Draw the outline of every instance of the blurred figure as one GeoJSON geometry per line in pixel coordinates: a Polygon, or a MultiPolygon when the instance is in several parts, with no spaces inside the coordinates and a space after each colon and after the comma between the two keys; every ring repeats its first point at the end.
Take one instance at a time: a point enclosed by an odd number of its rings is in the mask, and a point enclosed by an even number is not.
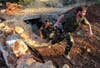
{"type": "Polygon", "coordinates": [[[44,39],[48,41],[52,40],[54,35],[55,30],[53,24],[52,26],[52,21],[51,23],[49,19],[47,19],[43,25],[41,27],[39,31],[40,33],[40,38],[44,39]]]}
{"type": "Polygon", "coordinates": [[[74,12],[72,13],[67,14],[63,14],[59,17],[57,21],[54,25],[54,28],[55,26],[56,28],[61,21],[62,27],[63,32],[64,31],[67,44],[65,48],[64,57],[66,57],[67,59],[68,54],[70,51],[72,47],[73,43],[74,42],[72,37],[71,34],[71,33],[75,32],[80,25],[81,24],[87,25],[89,29],[90,34],[88,35],[91,36],[94,34],[92,32],[90,23],[88,21],[85,16],[87,11],[87,8],[89,7],[85,6],[80,6],[82,7],[77,7],[76,10],[75,14],[74,12]]]}

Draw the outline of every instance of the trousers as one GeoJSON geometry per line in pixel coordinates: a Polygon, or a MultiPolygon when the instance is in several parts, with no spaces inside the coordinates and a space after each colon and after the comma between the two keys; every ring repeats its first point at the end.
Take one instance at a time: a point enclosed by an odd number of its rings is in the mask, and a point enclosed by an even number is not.
{"type": "Polygon", "coordinates": [[[70,32],[67,32],[65,36],[66,41],[66,45],[64,54],[67,55],[68,55],[68,54],[70,51],[74,42],[73,37],[72,37],[70,32]]]}

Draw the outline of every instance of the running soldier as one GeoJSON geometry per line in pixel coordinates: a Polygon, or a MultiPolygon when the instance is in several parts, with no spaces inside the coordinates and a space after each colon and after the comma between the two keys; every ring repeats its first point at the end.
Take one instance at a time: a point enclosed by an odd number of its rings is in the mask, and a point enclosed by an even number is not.
{"type": "Polygon", "coordinates": [[[63,14],[59,17],[57,21],[54,25],[54,28],[55,26],[56,28],[61,21],[62,26],[62,30],[64,30],[66,40],[67,44],[65,48],[64,56],[67,58],[68,57],[68,53],[69,53],[72,47],[73,43],[73,39],[71,35],[71,33],[75,32],[80,25],[80,24],[84,24],[88,26],[90,34],[89,36],[92,36],[93,34],[92,29],[91,31],[91,26],[89,22],[86,18],[85,16],[87,11],[87,8],[89,7],[85,6],[80,6],[82,7],[77,7],[76,10],[76,12],[71,13],[67,14],[63,14]]]}

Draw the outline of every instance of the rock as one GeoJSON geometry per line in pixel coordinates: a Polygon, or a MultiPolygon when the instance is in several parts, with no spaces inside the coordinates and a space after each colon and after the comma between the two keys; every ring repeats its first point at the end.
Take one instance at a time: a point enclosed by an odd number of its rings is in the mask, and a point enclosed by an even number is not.
{"type": "Polygon", "coordinates": [[[23,40],[19,39],[18,35],[16,34],[11,34],[13,35],[9,35],[6,40],[6,46],[7,44],[10,48],[11,46],[11,48],[17,57],[18,57],[25,54],[28,49],[27,45],[25,44],[23,40]]]}
{"type": "Polygon", "coordinates": [[[17,67],[15,68],[55,68],[52,63],[53,62],[49,61],[45,63],[40,63],[35,61],[34,59],[30,58],[31,56],[29,58],[29,55],[24,55],[26,56],[22,56],[22,57],[18,59],[17,63],[17,67]]]}
{"type": "Polygon", "coordinates": [[[6,45],[10,46],[14,44],[19,38],[17,34],[11,34],[13,35],[9,35],[6,39],[6,45]]]}
{"type": "Polygon", "coordinates": [[[29,68],[29,67],[32,63],[37,62],[33,59],[32,55],[28,54],[22,56],[17,60],[17,64],[16,68],[29,68]]]}
{"type": "Polygon", "coordinates": [[[2,53],[3,59],[4,57],[5,64],[6,64],[8,68],[14,68],[16,64],[17,57],[15,55],[11,50],[9,47],[3,47],[1,43],[0,44],[0,50],[2,53]]]}
{"type": "Polygon", "coordinates": [[[18,3],[13,3],[7,2],[6,5],[5,13],[9,15],[12,15],[16,12],[18,12],[22,10],[22,6],[17,4],[18,3]]]}
{"type": "Polygon", "coordinates": [[[63,64],[65,65],[61,68],[69,68],[71,67],[67,64],[63,64]]]}
{"type": "Polygon", "coordinates": [[[19,34],[23,33],[24,31],[25,30],[21,27],[17,26],[15,26],[15,31],[19,34]]]}
{"type": "Polygon", "coordinates": [[[6,66],[3,56],[2,57],[2,52],[0,50],[0,67],[5,67],[6,66]]]}
{"type": "Polygon", "coordinates": [[[20,39],[16,41],[15,44],[11,46],[11,47],[13,51],[16,55],[18,57],[26,54],[28,50],[28,49],[27,45],[23,42],[24,41],[20,39]]]}
{"type": "Polygon", "coordinates": [[[87,52],[91,52],[91,48],[90,50],[88,47],[87,52]]]}
{"type": "Polygon", "coordinates": [[[6,27],[5,26],[5,24],[4,23],[0,23],[0,28],[6,27]]]}
{"type": "Polygon", "coordinates": [[[56,68],[52,63],[52,61],[49,61],[45,63],[41,63],[37,62],[32,64],[29,68],[56,68]]]}
{"type": "Polygon", "coordinates": [[[19,35],[25,40],[29,39],[29,35],[25,34],[27,33],[23,33],[19,35]]]}

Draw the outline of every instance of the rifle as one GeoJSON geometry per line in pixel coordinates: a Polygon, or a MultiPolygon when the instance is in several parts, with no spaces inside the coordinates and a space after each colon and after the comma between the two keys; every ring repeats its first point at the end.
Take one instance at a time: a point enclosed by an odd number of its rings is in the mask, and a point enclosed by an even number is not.
{"type": "MultiPolygon", "coordinates": [[[[24,41],[24,42],[31,51],[33,51],[36,56],[37,57],[44,63],[45,63],[44,57],[42,56],[36,48],[32,47],[28,44],[26,44],[28,43],[24,41]]],[[[37,60],[38,59],[34,57],[33,58],[37,60]]]]}

